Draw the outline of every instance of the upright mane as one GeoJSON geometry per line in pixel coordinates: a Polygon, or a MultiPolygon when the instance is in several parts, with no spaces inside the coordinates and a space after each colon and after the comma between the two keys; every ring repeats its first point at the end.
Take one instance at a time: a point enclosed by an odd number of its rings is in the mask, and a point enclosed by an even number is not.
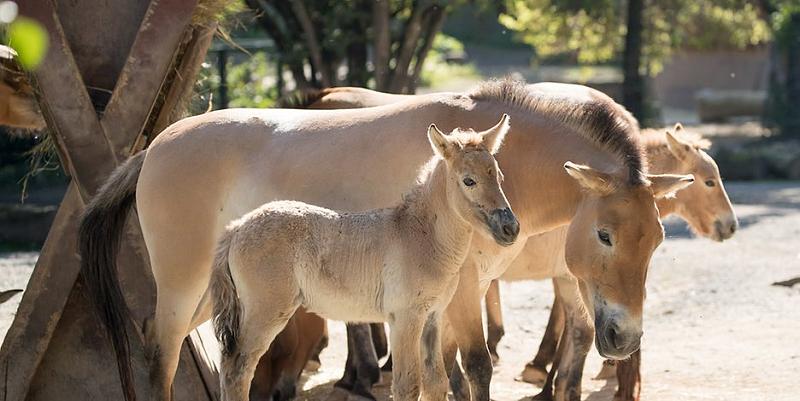
{"type": "Polygon", "coordinates": [[[598,100],[594,101],[572,101],[568,98],[535,95],[528,91],[524,82],[511,79],[485,81],[470,92],[469,96],[474,100],[496,100],[510,106],[534,113],[554,122],[571,128],[587,140],[619,158],[628,169],[628,183],[635,186],[645,184],[646,159],[644,155],[644,148],[639,137],[638,127],[633,125],[629,116],[624,108],[612,102],[598,100]]]}
{"type": "MultiPolygon", "coordinates": [[[[666,140],[666,128],[658,129],[649,128],[641,131],[642,142],[649,155],[656,154],[669,151],[666,140]]],[[[679,131],[669,130],[673,135],[689,144],[698,150],[707,150],[711,145],[711,141],[702,137],[700,134],[693,133],[689,133],[684,130],[679,131]]]]}

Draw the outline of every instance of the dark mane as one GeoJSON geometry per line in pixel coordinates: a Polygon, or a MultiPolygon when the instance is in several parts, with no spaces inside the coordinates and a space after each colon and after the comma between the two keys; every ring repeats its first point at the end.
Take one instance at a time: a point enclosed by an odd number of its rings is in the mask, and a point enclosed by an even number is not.
{"type": "Polygon", "coordinates": [[[524,82],[511,79],[486,81],[470,92],[469,96],[474,100],[497,100],[511,106],[535,113],[553,121],[571,128],[602,149],[617,156],[628,169],[628,184],[633,185],[644,185],[647,181],[643,174],[646,170],[646,159],[644,155],[644,148],[639,138],[638,127],[632,124],[632,120],[624,108],[610,101],[597,100],[593,101],[578,100],[572,101],[568,98],[560,97],[537,96],[528,91],[524,82]]]}
{"type": "Polygon", "coordinates": [[[330,93],[329,89],[306,89],[304,90],[295,91],[287,95],[282,96],[277,102],[275,107],[278,108],[305,109],[330,93]]]}

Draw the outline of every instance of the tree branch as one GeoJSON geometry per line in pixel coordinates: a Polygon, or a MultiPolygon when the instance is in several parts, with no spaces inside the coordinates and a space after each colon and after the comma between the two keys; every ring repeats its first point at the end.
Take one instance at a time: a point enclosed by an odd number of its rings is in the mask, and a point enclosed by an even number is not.
{"type": "Polygon", "coordinates": [[[382,91],[388,90],[390,47],[389,16],[390,12],[389,7],[388,0],[376,0],[373,6],[373,27],[374,47],[373,58],[375,82],[377,90],[382,91]]]}
{"type": "Polygon", "coordinates": [[[405,27],[404,37],[396,58],[396,65],[392,74],[391,82],[389,86],[390,92],[397,93],[402,91],[405,80],[408,74],[408,69],[419,39],[422,28],[422,20],[424,12],[430,1],[417,1],[413,9],[412,13],[405,27]]]}
{"type": "Polygon", "coordinates": [[[426,30],[422,38],[423,41],[416,54],[416,59],[413,73],[406,81],[404,87],[406,93],[415,93],[424,62],[431,49],[436,36],[437,36],[443,25],[445,17],[444,6],[434,5],[426,11],[426,30]]]}
{"type": "Polygon", "coordinates": [[[321,48],[317,39],[313,24],[304,4],[301,0],[291,0],[291,5],[295,15],[302,28],[307,46],[310,54],[311,63],[320,74],[323,87],[329,87],[332,81],[327,69],[323,65],[321,48]]]}

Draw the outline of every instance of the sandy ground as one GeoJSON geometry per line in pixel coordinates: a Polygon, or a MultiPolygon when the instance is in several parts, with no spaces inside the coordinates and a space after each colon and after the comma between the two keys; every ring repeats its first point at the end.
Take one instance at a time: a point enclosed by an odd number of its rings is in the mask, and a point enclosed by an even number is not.
{"type": "MultiPolygon", "coordinates": [[[[668,238],[655,253],[649,277],[643,345],[643,399],[652,401],[669,400],[755,400],[800,401],[800,284],[792,288],[773,286],[773,282],[800,276],[800,183],[730,183],[728,188],[740,219],[741,229],[733,239],[720,244],[692,237],[682,222],[671,220],[665,223],[668,238]]],[[[514,380],[525,363],[532,358],[544,329],[552,299],[550,282],[522,282],[501,285],[507,333],[499,348],[501,359],[494,376],[492,393],[495,400],[524,400],[539,392],[539,388],[514,380]]],[[[341,372],[346,353],[343,323],[331,323],[331,346],[322,354],[323,366],[320,372],[307,378],[300,399],[323,399],[341,372]]],[[[22,288],[32,269],[37,253],[0,254],[0,289],[22,288]]],[[[612,400],[614,383],[590,379],[600,368],[601,358],[593,349],[587,362],[584,384],[584,400],[612,400]]],[[[19,296],[0,307],[0,335],[5,335],[19,300],[19,296]]],[[[388,399],[388,385],[377,388],[380,399],[388,399]]]]}

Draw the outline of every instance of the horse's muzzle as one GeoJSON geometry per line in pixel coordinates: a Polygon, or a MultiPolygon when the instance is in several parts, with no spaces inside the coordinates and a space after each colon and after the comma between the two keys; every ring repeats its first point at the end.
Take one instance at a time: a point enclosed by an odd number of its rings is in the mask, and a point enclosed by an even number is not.
{"type": "Polygon", "coordinates": [[[732,217],[724,220],[719,219],[714,222],[714,228],[716,232],[716,239],[719,241],[723,241],[732,237],[738,228],[738,222],[736,218],[732,217]]]}
{"type": "Polygon", "coordinates": [[[520,226],[516,217],[513,213],[510,208],[494,209],[488,217],[488,224],[495,241],[502,246],[507,246],[512,244],[515,242],[520,230],[520,226]]]}
{"type": "Polygon", "coordinates": [[[639,349],[641,340],[642,332],[641,330],[622,329],[622,327],[615,318],[607,318],[597,315],[595,320],[596,336],[596,346],[599,352],[603,357],[611,359],[624,359],[639,349]]]}

